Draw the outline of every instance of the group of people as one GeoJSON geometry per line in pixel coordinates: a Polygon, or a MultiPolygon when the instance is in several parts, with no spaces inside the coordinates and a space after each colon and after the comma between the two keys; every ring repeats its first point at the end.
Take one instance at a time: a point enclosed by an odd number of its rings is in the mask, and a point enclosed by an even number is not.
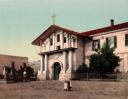
{"type": "Polygon", "coordinates": [[[70,80],[65,80],[64,83],[64,91],[71,91],[72,86],[71,82],[71,78],[70,80]]]}

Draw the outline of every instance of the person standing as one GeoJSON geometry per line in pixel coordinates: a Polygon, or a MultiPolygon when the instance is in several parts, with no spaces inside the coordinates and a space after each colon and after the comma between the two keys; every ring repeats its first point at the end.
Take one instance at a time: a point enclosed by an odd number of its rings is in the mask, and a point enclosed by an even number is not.
{"type": "Polygon", "coordinates": [[[64,81],[64,91],[68,91],[69,90],[68,86],[68,82],[66,81],[64,81]]]}
{"type": "Polygon", "coordinates": [[[68,82],[68,90],[70,91],[72,87],[71,79],[69,79],[68,82]]]}

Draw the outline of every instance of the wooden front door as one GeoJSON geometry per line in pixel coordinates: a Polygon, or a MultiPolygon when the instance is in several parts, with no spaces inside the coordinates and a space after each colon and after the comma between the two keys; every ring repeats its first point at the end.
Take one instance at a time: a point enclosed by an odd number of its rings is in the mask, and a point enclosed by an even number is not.
{"type": "Polygon", "coordinates": [[[59,75],[61,68],[59,63],[58,62],[54,64],[54,80],[58,80],[59,79],[59,75]]]}

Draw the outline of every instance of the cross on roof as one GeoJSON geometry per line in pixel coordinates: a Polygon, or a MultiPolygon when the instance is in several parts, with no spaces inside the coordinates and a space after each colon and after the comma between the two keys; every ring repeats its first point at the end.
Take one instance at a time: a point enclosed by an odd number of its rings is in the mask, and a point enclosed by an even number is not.
{"type": "Polygon", "coordinates": [[[55,20],[56,14],[54,12],[52,16],[51,15],[53,22],[53,26],[55,24],[55,20]]]}

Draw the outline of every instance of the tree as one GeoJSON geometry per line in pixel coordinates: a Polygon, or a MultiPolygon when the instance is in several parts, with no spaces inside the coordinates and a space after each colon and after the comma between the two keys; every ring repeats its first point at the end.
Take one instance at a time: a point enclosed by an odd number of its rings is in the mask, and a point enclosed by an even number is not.
{"type": "Polygon", "coordinates": [[[77,68],[76,73],[87,73],[88,72],[88,68],[86,64],[83,64],[81,65],[77,68]]]}
{"type": "Polygon", "coordinates": [[[96,51],[96,53],[90,56],[90,66],[89,70],[92,72],[97,73],[99,73],[103,79],[104,74],[109,73],[113,73],[115,68],[120,65],[119,64],[119,63],[121,60],[119,57],[114,54],[115,48],[110,48],[110,46],[107,42],[106,44],[104,44],[102,48],[96,51]]]}

